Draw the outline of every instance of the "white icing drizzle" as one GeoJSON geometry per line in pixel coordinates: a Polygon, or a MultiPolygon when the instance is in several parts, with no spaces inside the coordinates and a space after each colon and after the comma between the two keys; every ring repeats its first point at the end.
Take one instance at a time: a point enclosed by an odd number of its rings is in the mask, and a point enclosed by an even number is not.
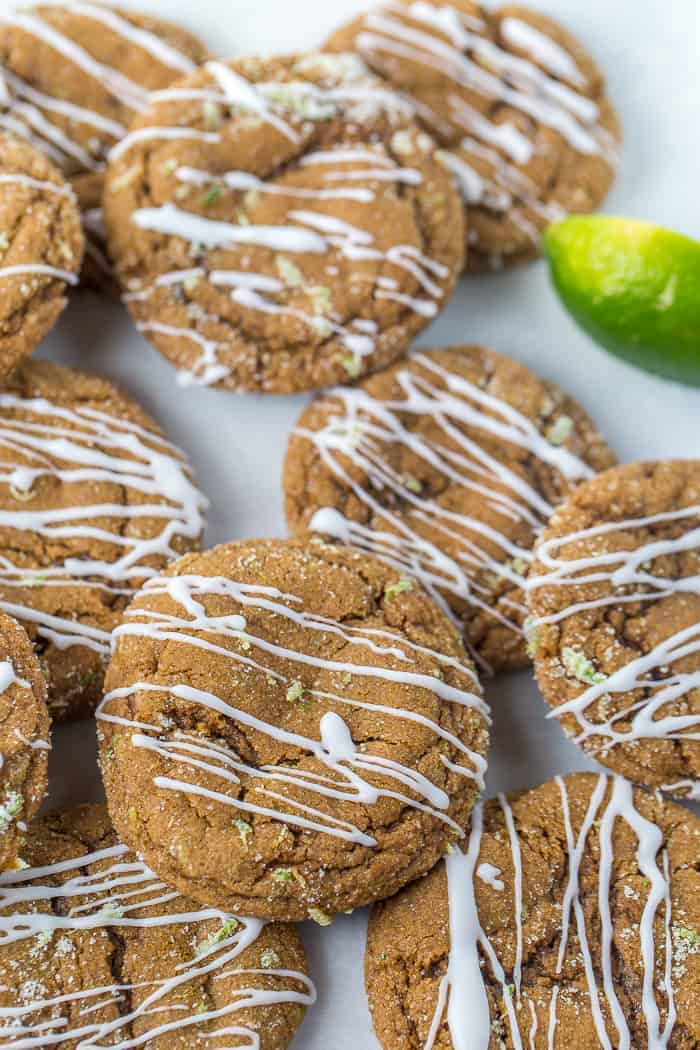
{"type": "Polygon", "coordinates": [[[134,130],[128,134],[116,145],[111,149],[108,160],[112,163],[129,151],[136,145],[145,141],[152,141],[191,140],[214,144],[221,143],[221,134],[214,132],[205,132],[194,128],[180,127],[163,127],[149,126],[134,130]]]}
{"type": "Polygon", "coordinates": [[[557,1021],[557,1002],[560,989],[559,985],[555,985],[552,991],[550,1002],[548,1030],[547,1036],[548,1042],[548,1050],[554,1050],[554,1044],[557,1021]]]}
{"type": "Polygon", "coordinates": [[[180,209],[173,204],[169,203],[156,208],[137,209],[132,216],[132,222],[141,229],[177,236],[194,243],[201,244],[208,248],[218,248],[231,247],[235,244],[246,244],[265,247],[278,252],[285,251],[295,253],[324,253],[328,246],[322,237],[301,227],[289,226],[237,225],[232,223],[215,221],[180,209]]]}
{"type": "MultiPolygon", "coordinates": [[[[0,125],[30,140],[62,168],[95,171],[102,170],[108,149],[127,134],[127,127],[121,122],[78,104],[42,92],[7,68],[0,72],[0,105],[8,109],[0,117],[0,125]],[[87,149],[51,119],[54,114],[72,123],[95,131],[87,149]]],[[[0,16],[0,23],[17,28],[36,37],[97,82],[124,106],[133,111],[144,110],[150,100],[148,91],[116,70],[99,62],[82,47],[36,14],[21,12],[0,16]]],[[[190,59],[154,34],[132,24],[114,10],[88,2],[49,0],[41,8],[57,7],[98,23],[129,46],[142,50],[153,60],[171,71],[173,78],[193,71],[196,67],[190,59]]]]}
{"type": "Polygon", "coordinates": [[[562,77],[581,87],[586,87],[586,78],[581,72],[571,54],[543,32],[523,20],[512,17],[506,17],[500,21],[500,32],[508,43],[514,47],[527,51],[539,65],[543,66],[556,77],[562,77]]]}
{"type": "Polygon", "coordinates": [[[125,982],[70,990],[44,999],[42,986],[17,988],[15,1001],[0,1007],[4,1046],[15,1048],[61,1046],[69,1042],[81,1049],[106,1045],[117,1050],[149,1045],[152,1040],[193,1028],[192,1038],[211,1040],[234,1035],[237,1046],[260,1050],[260,1037],[256,1024],[236,1024],[236,1014],[258,1007],[288,1004],[312,1005],[316,998],[315,988],[306,974],[277,967],[243,968],[236,960],[258,941],[265,924],[259,920],[231,916],[213,908],[179,911],[177,902],[183,899],[123,846],[113,846],[50,865],[0,874],[0,963],[4,947],[36,939],[51,942],[53,950],[76,951],[66,935],[95,930],[144,930],[157,927],[183,927],[193,942],[192,958],[173,967],[172,975],[135,983],[125,982]],[[250,978],[220,1006],[209,1005],[199,994],[204,982],[218,983],[239,975],[250,978]],[[92,1015],[112,1003],[121,1007],[113,1018],[99,1020],[92,1015]],[[212,1026],[205,1036],[198,1033],[198,1025],[212,1026]],[[254,980],[265,976],[263,987],[254,980]],[[142,1030],[134,1035],[134,1024],[142,1030]],[[94,872],[85,869],[99,864],[94,872]]]}
{"type": "Polygon", "coordinates": [[[208,62],[205,67],[212,75],[221,92],[221,101],[228,106],[252,112],[293,142],[299,142],[299,135],[291,125],[273,112],[258,85],[254,85],[222,62],[208,62]]]}
{"type": "Polygon", "coordinates": [[[76,274],[50,265],[37,263],[35,264],[22,264],[0,267],[0,278],[6,277],[27,276],[46,276],[58,279],[72,285],[78,284],[78,278],[76,274]]]}
{"type": "MultiPolygon", "coordinates": [[[[31,688],[29,683],[18,676],[13,664],[10,660],[0,661],[0,696],[4,695],[13,685],[17,685],[23,689],[28,690],[31,688]]],[[[32,748],[41,746],[39,741],[35,744],[25,737],[25,742],[32,748]]],[[[4,756],[0,752],[0,770],[2,770],[4,763],[4,756]]],[[[0,830],[0,835],[10,826],[9,821],[5,828],[0,830]]]]}
{"type": "Polygon", "coordinates": [[[181,167],[176,172],[176,177],[182,182],[200,186],[209,184],[224,185],[230,189],[246,191],[253,190],[261,194],[303,199],[330,200],[352,200],[361,203],[372,203],[377,197],[371,189],[350,187],[334,188],[313,188],[289,186],[268,183],[256,176],[242,171],[227,172],[220,176],[215,176],[203,170],[181,167]]]}
{"type": "Polygon", "coordinates": [[[84,73],[101,84],[120,102],[128,108],[137,111],[144,110],[148,104],[148,91],[118,71],[98,61],[76,42],[36,15],[25,13],[17,13],[0,16],[0,22],[19,29],[33,36],[54,50],[84,73]]]}
{"type": "Polygon", "coordinates": [[[477,876],[486,884],[490,886],[494,889],[500,892],[504,889],[504,883],[500,876],[502,870],[486,862],[482,862],[478,867],[476,871],[477,876]]]}
{"type": "Polygon", "coordinates": [[[195,71],[196,65],[189,57],[170,45],[161,37],[130,22],[115,11],[98,4],[89,3],[82,0],[42,0],[42,8],[54,6],[100,23],[132,45],[147,53],[160,64],[183,76],[195,71]]]}
{"type": "MultiPolygon", "coordinates": [[[[0,267],[0,278],[24,277],[28,276],[51,277],[75,286],[78,282],[78,277],[74,272],[41,263],[27,263],[0,267]]],[[[0,175],[0,185],[15,185],[62,196],[74,201],[75,195],[71,187],[66,184],[61,185],[44,180],[40,180],[21,173],[5,173],[0,175]]],[[[31,284],[23,284],[20,290],[34,291],[31,284]]]]}
{"type": "Polygon", "coordinates": [[[700,801],[700,782],[687,779],[670,784],[662,785],[661,790],[674,794],[679,794],[691,801],[700,801]]]}
{"type": "MultiPolygon", "coordinates": [[[[445,293],[441,283],[450,275],[447,267],[406,243],[380,250],[373,234],[360,225],[320,211],[291,207],[283,225],[239,224],[214,220],[169,204],[135,210],[131,221],[142,230],[181,238],[200,249],[237,249],[249,245],[294,254],[296,274],[292,288],[266,274],[242,273],[240,269],[210,273],[200,266],[195,275],[210,283],[232,287],[231,299],[248,312],[291,317],[304,323],[316,338],[336,338],[350,357],[351,368],[376,350],[375,333],[361,328],[362,318],[345,324],[334,315],[331,307],[322,310],[315,302],[311,311],[286,300],[297,289],[318,289],[318,283],[303,272],[303,255],[332,254],[348,262],[384,264],[376,277],[363,273],[363,279],[373,282],[375,299],[390,300],[427,319],[436,316],[445,293]],[[418,287],[418,294],[404,291],[396,279],[387,275],[387,270],[409,275],[418,287]]],[[[245,171],[235,170],[216,175],[203,169],[183,166],[174,172],[178,182],[202,187],[213,184],[217,189],[271,195],[290,199],[290,204],[298,204],[298,199],[323,201],[352,200],[362,204],[373,204],[383,183],[417,185],[423,178],[418,170],[398,166],[388,153],[379,149],[340,147],[302,155],[298,165],[306,170],[317,165],[321,187],[297,186],[290,182],[268,182],[245,171]]],[[[218,383],[232,372],[220,359],[227,345],[192,328],[145,321],[141,331],[191,340],[201,348],[201,356],[192,368],[178,377],[182,385],[218,383]]],[[[235,83],[227,88],[229,99],[234,91],[239,105],[262,105],[261,84],[253,85],[224,66],[212,62],[222,80],[233,75],[235,83]]],[[[162,137],[188,137],[189,128],[156,129],[145,128],[134,132],[111,153],[119,157],[139,136],[139,141],[162,137]]],[[[158,288],[179,283],[175,273],[160,275],[150,287],[138,288],[126,296],[126,301],[147,301],[158,288]]],[[[183,281],[192,278],[196,270],[188,270],[183,281]]]]}
{"type": "Polygon", "coordinates": [[[46,192],[54,193],[67,198],[71,200],[75,200],[75,194],[71,186],[65,183],[61,185],[44,180],[40,180],[21,173],[2,173],[0,176],[0,184],[12,184],[24,186],[46,192]]]}
{"type": "MultiPolygon", "coordinates": [[[[526,590],[532,593],[546,586],[575,590],[584,585],[600,585],[610,592],[589,600],[576,600],[556,613],[532,618],[533,627],[561,622],[590,609],[624,605],[630,602],[650,604],[676,594],[700,595],[700,575],[674,579],[658,575],[653,566],[656,558],[700,549],[700,505],[638,518],[609,522],[540,543],[535,554],[544,571],[526,581],[526,590]],[[675,539],[652,541],[620,550],[607,550],[602,540],[619,532],[628,534],[653,525],[687,521],[687,528],[675,539]],[[601,540],[598,553],[583,557],[568,557],[561,553],[567,545],[601,540]]],[[[700,740],[700,714],[671,714],[669,708],[700,687],[700,671],[673,671],[674,663],[700,652],[700,622],[677,631],[608,676],[592,682],[580,694],[549,712],[548,717],[574,716],[579,726],[573,739],[598,753],[606,754],[613,748],[645,739],[700,740]],[[598,713],[599,700],[634,694],[644,689],[647,698],[634,699],[605,718],[598,713]]],[[[697,795],[698,781],[688,780],[672,786],[689,798],[697,795]]]]}
{"type": "MultiPolygon", "coordinates": [[[[568,943],[569,926],[573,917],[586,978],[598,1045],[606,1050],[632,1050],[631,1033],[617,996],[612,968],[613,927],[610,909],[610,896],[613,888],[614,832],[616,821],[624,821],[637,839],[636,864],[650,886],[639,926],[638,942],[643,972],[640,1014],[645,1020],[649,1050],[663,1050],[668,1047],[677,1017],[672,984],[671,905],[669,863],[661,829],[640,814],[634,805],[633,786],[620,777],[599,776],[577,837],[572,826],[566,780],[556,777],[561,796],[568,858],[568,878],[562,908],[562,923],[556,975],[562,974],[568,943]],[[599,828],[598,906],[601,928],[601,956],[600,973],[594,968],[580,893],[579,874],[588,839],[594,827],[599,828]],[[661,1012],[656,997],[656,966],[662,957],[665,976],[663,986],[667,999],[665,1023],[661,1026],[661,1012]],[[656,945],[654,923],[660,911],[664,913],[664,945],[656,945]],[[613,1043],[608,1033],[600,1002],[602,996],[617,1034],[613,1043]]],[[[449,898],[450,950],[447,971],[440,984],[434,1016],[424,1050],[432,1050],[442,1025],[446,1023],[454,1050],[487,1050],[492,1032],[485,972],[501,986],[500,994],[507,1013],[511,1045],[522,1048],[519,1016],[514,1009],[517,981],[518,955],[513,975],[506,973],[480,923],[474,875],[479,875],[484,864],[478,864],[483,838],[483,803],[474,808],[466,851],[459,848],[445,860],[449,898]]],[[[563,1044],[558,1029],[557,1007],[561,984],[554,980],[548,1009],[547,1044],[549,1050],[563,1044]]],[[[538,1024],[535,1002],[522,989],[530,1010],[529,1047],[534,1050],[538,1024]]],[[[515,883],[520,869],[518,833],[509,833],[515,883]]],[[[519,942],[523,939],[522,916],[516,918],[519,942]]],[[[516,903],[520,891],[515,887],[516,903]]]]}
{"type": "MultiPolygon", "coordinates": [[[[469,25],[455,8],[420,1],[408,4],[389,2],[366,16],[355,46],[369,61],[391,75],[391,60],[397,58],[421,65],[452,83],[454,88],[474,93],[486,100],[508,106],[560,134],[570,146],[585,155],[600,155],[612,166],[616,163],[617,147],[610,133],[600,124],[598,106],[584,94],[588,82],[570,53],[544,32],[515,17],[507,17],[499,23],[504,42],[528,54],[527,58],[511,53],[485,37],[483,25],[469,25]]],[[[526,164],[534,154],[536,130],[527,135],[510,122],[499,124],[490,121],[467,103],[462,94],[445,90],[451,109],[452,130],[463,125],[477,140],[465,140],[462,147],[467,155],[474,152],[480,155],[479,145],[494,146],[491,176],[476,175],[465,158],[447,153],[445,162],[454,170],[467,200],[498,211],[508,210],[521,230],[533,241],[539,240],[538,226],[527,219],[526,211],[533,210],[546,221],[552,221],[552,211],[564,211],[542,205],[536,188],[524,195],[517,187],[517,170],[503,160],[500,151],[517,164],[526,164]]],[[[445,136],[444,122],[424,106],[420,110],[424,120],[445,136]]]]}
{"type": "MultiPolygon", "coordinates": [[[[174,764],[172,775],[154,777],[156,787],[204,797],[241,812],[263,814],[288,825],[326,834],[367,847],[376,845],[375,839],[350,822],[338,819],[320,807],[324,798],[337,799],[367,807],[383,798],[392,798],[443,821],[460,835],[462,831],[449,815],[450,798],[443,789],[415,770],[355,744],[346,721],[333,709],[320,714],[318,738],[293,732],[254,716],[215,695],[182,682],[165,685],[138,682],[109,692],[98,710],[97,719],[132,729],[132,746],[152,752],[174,764]],[[235,722],[304,752],[326,768],[323,776],[296,765],[251,766],[234,749],[196,735],[175,731],[112,714],[113,702],[145,692],[156,692],[219,713],[235,722]],[[314,806],[280,794],[274,787],[288,783],[320,801],[314,806]],[[268,806],[249,801],[253,790],[228,792],[227,785],[240,785],[242,776],[255,784],[254,791],[272,801],[268,806]],[[220,786],[215,789],[186,780],[187,769],[201,770],[220,786]],[[288,808],[275,807],[273,802],[283,802],[288,808]]],[[[458,764],[442,753],[444,767],[482,787],[486,761],[433,720],[415,711],[380,703],[382,681],[424,689],[445,701],[472,708],[486,720],[489,716],[472,669],[456,660],[437,654],[388,631],[349,627],[301,608],[299,599],[272,588],[239,583],[222,577],[179,576],[155,578],[146,584],[141,598],[166,594],[182,611],[173,615],[132,608],[113,637],[133,636],[210,651],[251,672],[257,672],[289,694],[301,681],[283,676],[269,657],[331,672],[350,679],[348,686],[333,692],[304,688],[303,697],[320,705],[380,712],[387,718],[408,721],[427,729],[461,756],[458,764]],[[305,650],[284,648],[265,637],[246,632],[245,609],[261,609],[309,633],[319,631],[338,635],[352,651],[368,650],[386,658],[386,663],[376,667],[346,660],[329,660],[316,655],[312,637],[305,650]],[[411,670],[412,654],[428,652],[467,676],[472,692],[452,686],[437,678],[411,670]],[[205,612],[205,598],[220,596],[240,607],[242,612],[212,616],[205,612]],[[369,702],[353,696],[351,682],[355,679],[376,681],[378,700],[369,702]]]]}
{"type": "Polygon", "coordinates": [[[417,579],[457,623],[457,618],[450,610],[449,599],[466,600],[516,633],[522,633],[518,619],[493,608],[490,593],[478,576],[486,571],[521,586],[524,577],[511,566],[518,558],[525,567],[532,562],[532,551],[511,542],[505,534],[472,517],[457,514],[437,500],[423,496],[410,479],[399,477],[385,457],[384,448],[405,447],[445,478],[481,495],[492,511],[497,510],[506,521],[524,521],[536,533],[552,513],[552,507],[526,480],[484,450],[475,438],[467,436],[460,427],[467,427],[526,450],[573,482],[593,475],[589,467],[566,449],[548,442],[532,421],[501,400],[439,365],[431,356],[417,353],[396,377],[403,396],[394,402],[377,400],[361,388],[334,388],[328,395],[331,404],[340,403],[321,430],[297,429],[296,433],[314,445],[325,469],[377,519],[371,528],[351,520],[333,508],[321,508],[312,516],[309,527],[372,553],[417,579]],[[429,417],[439,428],[439,437],[430,439],[406,425],[406,417],[429,417]],[[427,529],[438,531],[448,543],[459,543],[459,553],[451,556],[425,534],[427,529]],[[380,493],[394,494],[404,509],[399,515],[381,501],[380,493]],[[502,556],[494,557],[484,544],[495,544],[502,556]],[[366,484],[356,480],[358,470],[367,476],[366,484]]]}
{"type": "Polygon", "coordinates": [[[540,237],[539,226],[527,216],[531,212],[546,225],[565,217],[566,211],[557,204],[540,200],[538,187],[518,168],[503,159],[497,149],[483,144],[482,139],[509,153],[517,163],[525,163],[529,158],[519,140],[524,137],[510,124],[492,125],[459,98],[451,97],[455,120],[471,133],[461,141],[461,152],[441,151],[438,158],[455,176],[465,199],[468,203],[481,205],[496,213],[508,213],[509,217],[534,244],[540,237]],[[478,157],[487,164],[490,174],[476,171],[466,158],[478,157]]]}
{"type": "Polygon", "coordinates": [[[174,543],[178,536],[194,540],[202,533],[205,501],[192,482],[188,462],[175,447],[155,433],[127,421],[88,407],[67,408],[39,398],[24,398],[8,393],[0,393],[0,484],[7,486],[17,503],[16,508],[0,510],[0,525],[3,529],[34,533],[48,542],[83,538],[108,543],[121,551],[111,562],[68,556],[46,567],[29,569],[13,562],[11,549],[0,553],[0,608],[19,619],[37,625],[38,634],[61,649],[81,644],[107,656],[110,634],[81,621],[51,616],[30,605],[9,601],[12,589],[24,589],[23,603],[32,586],[51,587],[80,586],[129,596],[138,585],[157,571],[144,563],[154,555],[167,561],[179,556],[174,543]],[[35,482],[48,477],[58,483],[91,486],[105,482],[142,494],[143,502],[130,505],[88,503],[80,507],[31,510],[31,493],[35,482]],[[151,538],[139,536],[133,525],[144,518],[161,520],[162,525],[151,538]],[[116,532],[94,523],[101,518],[117,519],[124,527],[116,532]]]}

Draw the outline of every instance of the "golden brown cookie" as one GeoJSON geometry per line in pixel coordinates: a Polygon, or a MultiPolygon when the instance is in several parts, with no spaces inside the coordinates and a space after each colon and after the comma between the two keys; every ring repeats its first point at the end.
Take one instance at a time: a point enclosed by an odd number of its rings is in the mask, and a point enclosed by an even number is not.
{"type": "Polygon", "coordinates": [[[194,485],[186,457],[165,439],[159,428],[136,403],[105,379],[39,360],[22,364],[0,396],[0,608],[20,620],[33,641],[48,683],[49,706],[55,720],[87,715],[101,696],[104,670],[110,647],[111,632],[136,589],[149,577],[186,551],[198,547],[206,502],[194,485]]]}
{"type": "Polygon", "coordinates": [[[79,212],[74,193],[55,166],[30,145],[0,133],[0,380],[4,380],[23,358],[31,354],[53,326],[66,305],[66,285],[76,283],[82,260],[84,244],[79,212]]]}
{"type": "Polygon", "coordinates": [[[64,0],[0,15],[0,61],[4,91],[0,95],[0,126],[30,140],[63,170],[77,193],[88,237],[83,282],[108,290],[115,282],[106,252],[101,217],[103,176],[108,150],[125,135],[130,121],[148,106],[149,92],[166,87],[173,81],[192,72],[207,55],[204,45],[187,31],[160,19],[83,0],[64,0]]]}
{"type": "Polygon", "coordinates": [[[131,311],[141,331],[179,368],[181,382],[286,394],[353,378],[392,361],[442,308],[452,289],[463,259],[462,208],[451,178],[434,157],[434,142],[413,123],[411,110],[371,75],[356,56],[312,55],[208,63],[198,73],[155,97],[151,109],[135,121],[129,135],[112,153],[105,204],[110,244],[131,311]]]}
{"type": "Polygon", "coordinates": [[[285,1050],[315,996],[299,936],[291,926],[269,925],[197,905],[169,888],[115,837],[104,806],[91,805],[48,816],[31,827],[23,857],[28,867],[0,876],[0,1041],[3,1047],[55,1047],[70,1050],[85,1046],[147,1047],[151,1050],[194,1050],[201,1047],[258,1047],[262,1050],[285,1050]]]}
{"type": "Polygon", "coordinates": [[[18,623],[10,617],[0,613],[0,871],[13,867],[22,842],[25,827],[35,814],[45,793],[47,780],[47,756],[49,748],[49,720],[46,702],[46,687],[38,662],[26,633],[18,623]]]}
{"type": "Polygon", "coordinates": [[[598,761],[633,780],[682,796],[700,799],[700,460],[678,460],[632,464],[611,470],[579,488],[555,514],[539,542],[527,590],[532,619],[527,626],[539,685],[566,733],[598,761]]]}
{"type": "Polygon", "coordinates": [[[374,909],[370,920],[366,959],[366,982],[374,1022],[383,1050],[497,1050],[506,1046],[532,1050],[594,1050],[600,1048],[695,1050],[700,1044],[700,821],[688,811],[615,777],[575,773],[506,799],[505,795],[474,808],[469,840],[423,879],[374,909]]]}
{"type": "Polygon", "coordinates": [[[431,868],[461,833],[484,778],[488,715],[475,674],[456,632],[434,602],[387,566],[360,553],[314,540],[309,543],[275,540],[232,543],[183,558],[139,593],[115,633],[115,647],[98,716],[102,770],[111,814],[119,834],[167,880],[197,900],[265,918],[313,919],[325,926],[332,915],[389,895],[431,868]]]}
{"type": "Polygon", "coordinates": [[[509,4],[493,11],[469,0],[454,0],[450,3],[390,0],[336,32],[327,45],[331,50],[356,50],[370,67],[416,104],[419,119],[445,147],[440,159],[457,178],[468,212],[468,269],[496,268],[534,256],[538,250],[541,229],[569,212],[588,212],[600,204],[612,183],[620,137],[618,120],[606,95],[603,76],[586,50],[569,32],[552,20],[529,9],[509,4]]]}
{"type": "Polygon", "coordinates": [[[319,397],[303,412],[289,443],[284,472],[286,518],[292,532],[314,531],[333,537],[381,557],[431,592],[464,633],[467,644],[482,665],[496,670],[528,666],[522,626],[525,613],[521,584],[530,564],[536,535],[551,513],[576,483],[613,464],[614,458],[588,416],[570,396],[511,359],[479,347],[463,346],[417,353],[352,388],[337,388],[319,397]]]}

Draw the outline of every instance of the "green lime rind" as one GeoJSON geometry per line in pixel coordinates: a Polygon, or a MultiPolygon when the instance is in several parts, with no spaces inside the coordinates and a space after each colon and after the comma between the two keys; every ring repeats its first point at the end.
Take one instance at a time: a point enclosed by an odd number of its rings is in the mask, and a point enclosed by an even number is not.
{"type": "Polygon", "coordinates": [[[600,345],[617,356],[642,369],[688,385],[700,386],[700,242],[649,223],[625,218],[583,215],[570,217],[549,227],[544,233],[544,244],[553,283],[564,305],[581,327],[600,345]]]}

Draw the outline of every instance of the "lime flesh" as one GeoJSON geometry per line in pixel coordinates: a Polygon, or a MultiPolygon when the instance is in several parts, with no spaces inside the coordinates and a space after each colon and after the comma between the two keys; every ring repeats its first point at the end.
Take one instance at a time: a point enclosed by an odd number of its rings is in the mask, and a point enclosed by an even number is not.
{"type": "Polygon", "coordinates": [[[581,327],[602,347],[640,368],[689,385],[700,386],[700,242],[646,222],[624,218],[582,215],[570,217],[549,227],[544,233],[544,245],[554,285],[564,305],[581,327]]]}

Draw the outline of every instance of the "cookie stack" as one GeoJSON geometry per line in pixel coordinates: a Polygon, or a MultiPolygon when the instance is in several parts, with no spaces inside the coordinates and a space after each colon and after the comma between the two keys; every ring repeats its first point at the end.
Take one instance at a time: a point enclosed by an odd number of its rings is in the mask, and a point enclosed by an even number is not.
{"type": "Polygon", "coordinates": [[[619,465],[588,413],[566,392],[498,352],[469,344],[407,354],[413,340],[444,307],[460,275],[533,258],[543,227],[564,212],[597,207],[611,183],[621,134],[600,73],[586,51],[559,25],[521,8],[390,0],[337,32],[321,52],[222,62],[177,26],[81,0],[59,0],[0,18],[0,275],[5,293],[0,311],[0,1046],[287,1048],[316,994],[295,922],[331,926],[334,916],[373,904],[367,941],[366,984],[376,1032],[385,1050],[494,1050],[498,1047],[695,1048],[700,1042],[700,822],[669,796],[698,798],[700,786],[700,462],[684,461],[619,465]],[[325,389],[304,409],[289,439],[282,481],[290,539],[245,539],[202,550],[207,504],[186,457],[134,400],[103,379],[29,358],[79,282],[122,297],[139,329],[176,368],[178,384],[271,394],[325,389]],[[480,680],[532,665],[553,717],[590,756],[613,772],[564,775],[534,790],[483,801],[492,723],[480,680]],[[46,789],[50,723],[95,715],[106,802],[37,818],[46,789]]]}

